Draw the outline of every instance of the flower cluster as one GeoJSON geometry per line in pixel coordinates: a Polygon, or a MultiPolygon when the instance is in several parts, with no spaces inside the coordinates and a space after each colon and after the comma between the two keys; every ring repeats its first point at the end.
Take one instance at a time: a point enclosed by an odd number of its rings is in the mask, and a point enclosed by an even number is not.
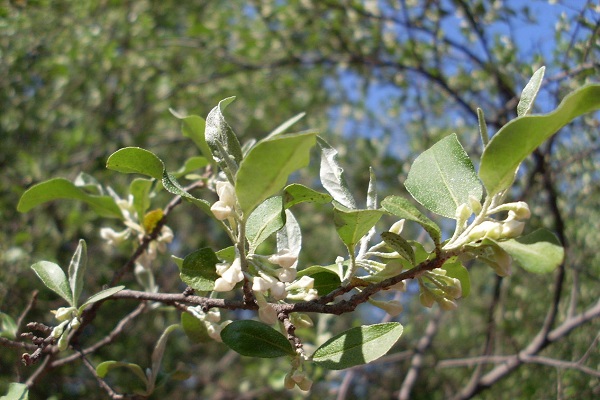
{"type": "Polygon", "coordinates": [[[419,298],[422,305],[426,307],[431,308],[434,302],[437,302],[443,310],[453,310],[457,308],[457,303],[454,301],[462,296],[462,289],[460,281],[458,279],[446,276],[446,271],[440,268],[436,268],[431,271],[427,271],[418,279],[420,290],[420,294],[419,298]]]}
{"type": "Polygon", "coordinates": [[[202,311],[201,306],[195,307],[188,307],[187,311],[199,320],[203,322],[206,328],[209,337],[216,341],[221,342],[221,332],[232,320],[228,320],[221,322],[221,315],[219,309],[212,309],[206,312],[202,311]]]}
{"type": "Polygon", "coordinates": [[[58,340],[58,348],[61,352],[66,349],[68,345],[68,337],[70,332],[77,329],[81,323],[77,314],[78,310],[74,307],[63,307],[51,311],[60,324],[53,328],[50,336],[58,340]]]}

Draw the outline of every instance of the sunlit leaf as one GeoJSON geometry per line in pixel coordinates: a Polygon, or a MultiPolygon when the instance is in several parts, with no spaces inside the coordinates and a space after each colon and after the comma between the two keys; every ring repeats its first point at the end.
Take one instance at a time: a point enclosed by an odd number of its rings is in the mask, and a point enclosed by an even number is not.
{"type": "Polygon", "coordinates": [[[314,146],[316,133],[312,132],[307,132],[274,137],[266,141],[262,141],[252,148],[242,163],[236,177],[235,186],[237,197],[245,218],[263,201],[283,189],[291,173],[308,165],[310,149],[314,146]]]}
{"type": "Polygon", "coordinates": [[[221,168],[228,176],[231,181],[232,181],[242,160],[243,156],[240,144],[236,135],[226,121],[223,114],[224,110],[236,97],[229,97],[219,102],[219,104],[210,111],[206,119],[205,132],[205,139],[213,159],[218,163],[221,168]]]}
{"type": "Polygon", "coordinates": [[[15,339],[17,332],[18,328],[13,318],[7,314],[0,312],[0,337],[11,339],[15,339]]]}
{"type": "Polygon", "coordinates": [[[409,261],[414,265],[415,263],[415,256],[414,251],[412,247],[408,242],[408,241],[401,236],[395,233],[391,232],[383,232],[381,235],[382,239],[395,251],[402,257],[409,261]]]}
{"type": "Polygon", "coordinates": [[[73,301],[73,295],[69,283],[65,274],[58,264],[46,261],[40,261],[31,266],[34,271],[46,286],[68,302],[69,305],[74,306],[73,301]]]}
{"type": "Polygon", "coordinates": [[[293,356],[295,353],[290,343],[285,336],[280,333],[269,326],[259,322],[250,320],[239,320],[231,323],[224,328],[221,332],[221,337],[224,343],[239,354],[246,356],[264,358],[272,358],[284,356],[293,356]]]}
{"type": "Polygon", "coordinates": [[[517,116],[522,116],[528,114],[532,108],[533,104],[541,86],[542,81],[544,76],[545,67],[543,66],[536,71],[531,78],[523,90],[521,95],[520,100],[517,106],[517,116]]]}
{"type": "Polygon", "coordinates": [[[312,357],[313,362],[324,368],[336,370],[348,368],[358,365],[365,364],[375,360],[387,353],[402,335],[403,329],[402,324],[395,322],[356,327],[346,331],[332,338],[319,347],[315,352],[312,357]]]}
{"type": "Polygon", "coordinates": [[[316,191],[301,184],[290,184],[284,188],[283,198],[284,202],[284,206],[286,209],[291,207],[294,205],[305,202],[310,202],[320,204],[325,204],[331,202],[333,198],[329,194],[316,191]]]}
{"type": "Polygon", "coordinates": [[[566,96],[556,110],[547,114],[539,115],[526,115],[512,120],[499,130],[492,138],[486,147],[481,158],[479,175],[489,195],[494,195],[509,187],[512,183],[520,163],[547,139],[568,123],[580,115],[600,109],[600,84],[591,84],[578,89],[566,96]]]}
{"type": "Polygon", "coordinates": [[[124,289],[126,287],[121,285],[122,286],[118,286],[105,289],[91,296],[79,307],[78,312],[81,313],[89,305],[105,299],[124,289]]]}
{"type": "Polygon", "coordinates": [[[7,394],[0,397],[0,400],[29,400],[28,393],[28,385],[14,382],[11,382],[9,385],[7,394]]]}
{"type": "Polygon", "coordinates": [[[371,228],[377,223],[383,214],[383,212],[379,210],[354,210],[346,208],[338,204],[334,203],[334,223],[339,236],[348,247],[351,247],[358,243],[363,236],[368,233],[371,228]]]}
{"type": "Polygon", "coordinates": [[[182,120],[182,135],[189,138],[194,142],[201,152],[204,157],[212,160],[212,155],[205,138],[205,132],[206,122],[202,117],[195,115],[184,116],[172,109],[170,109],[171,114],[177,118],[182,120]]]}
{"type": "Polygon", "coordinates": [[[282,196],[275,196],[264,200],[250,215],[246,224],[246,234],[249,244],[251,253],[263,242],[270,236],[284,226],[285,222],[285,214],[283,208],[282,196]]]}
{"type": "Polygon", "coordinates": [[[72,305],[76,307],[84,285],[84,280],[87,264],[87,249],[86,242],[81,239],[68,267],[69,283],[72,294],[72,305]]]}
{"type": "Polygon", "coordinates": [[[459,205],[467,203],[470,195],[480,200],[483,193],[483,189],[470,159],[457,139],[456,134],[452,134],[439,141],[416,158],[412,165],[405,183],[406,188],[415,199],[428,209],[436,213],[449,218],[456,218],[456,210],[459,205]]]}
{"type": "Polygon", "coordinates": [[[356,209],[356,203],[350,191],[344,176],[343,168],[339,164],[337,159],[338,152],[328,144],[325,140],[318,136],[317,140],[321,149],[320,179],[323,186],[334,199],[341,204],[351,209],[356,209]]]}
{"type": "Polygon", "coordinates": [[[137,147],[126,147],[117,151],[110,156],[107,161],[107,168],[116,171],[126,173],[137,173],[146,175],[159,180],[162,178],[164,167],[163,161],[153,153],[147,150],[137,147]]]}

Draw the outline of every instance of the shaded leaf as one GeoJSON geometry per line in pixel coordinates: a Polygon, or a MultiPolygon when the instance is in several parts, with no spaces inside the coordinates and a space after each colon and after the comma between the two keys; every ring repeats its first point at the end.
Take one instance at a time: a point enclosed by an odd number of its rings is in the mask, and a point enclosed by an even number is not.
{"type": "Polygon", "coordinates": [[[455,134],[451,134],[435,144],[416,158],[411,167],[405,185],[410,194],[421,204],[428,209],[436,213],[455,220],[457,207],[468,202],[470,194],[480,201],[483,189],[471,161],[458,140],[455,134]]]}
{"type": "Polygon", "coordinates": [[[96,374],[101,378],[105,378],[108,373],[113,369],[118,368],[126,368],[130,370],[143,382],[144,386],[148,387],[148,381],[146,376],[143,370],[139,365],[132,363],[123,362],[115,361],[106,361],[99,364],[96,368],[96,374]]]}
{"type": "Polygon", "coordinates": [[[375,360],[387,353],[402,335],[403,329],[402,324],[395,322],[356,327],[346,331],[332,338],[319,347],[312,356],[313,361],[324,368],[338,370],[352,367],[358,365],[365,364],[375,360]]]}
{"type": "Polygon", "coordinates": [[[69,305],[74,306],[73,302],[73,295],[69,283],[65,274],[61,268],[57,264],[46,261],[40,261],[31,266],[34,271],[46,286],[68,302],[69,305]]]}
{"type": "Polygon", "coordinates": [[[64,178],[56,178],[35,185],[26,190],[21,197],[17,206],[18,212],[27,212],[36,206],[52,200],[61,199],[72,199],[86,202],[99,216],[106,217],[123,219],[122,213],[112,197],[108,196],[101,196],[89,195],[83,190],[64,178]]]}
{"type": "Polygon", "coordinates": [[[300,253],[302,245],[302,236],[300,226],[291,211],[285,209],[285,225],[277,233],[276,239],[277,241],[277,250],[281,251],[285,249],[289,250],[291,254],[298,256],[300,253]]]}
{"type": "Polygon", "coordinates": [[[462,292],[462,298],[468,297],[470,293],[470,279],[468,271],[462,264],[461,262],[455,259],[451,259],[443,264],[442,269],[446,270],[446,275],[459,280],[461,284],[462,292]]]}
{"type": "Polygon", "coordinates": [[[18,329],[16,324],[13,318],[7,314],[0,312],[0,337],[11,339],[15,339],[18,329]]]}
{"type": "Polygon", "coordinates": [[[240,166],[235,183],[236,194],[245,219],[263,201],[283,189],[291,173],[308,165],[310,149],[314,146],[316,133],[312,132],[301,133],[275,137],[266,141],[262,141],[252,148],[240,166]]]}
{"type": "Polygon", "coordinates": [[[1,397],[0,396],[0,400],[28,400],[28,385],[14,382],[10,382],[7,394],[1,397]]]}
{"type": "Polygon", "coordinates": [[[334,264],[329,266],[312,266],[304,269],[298,272],[297,279],[305,275],[314,278],[314,284],[313,288],[318,292],[319,296],[323,296],[338,288],[340,286],[341,280],[339,274],[337,265],[334,264]]]}
{"type": "Polygon", "coordinates": [[[148,392],[153,392],[156,381],[156,378],[160,370],[166,347],[167,340],[170,334],[176,329],[181,326],[178,324],[174,324],[167,327],[163,332],[156,344],[152,354],[151,361],[152,361],[151,374],[148,380],[149,381],[148,392]]]}
{"type": "Polygon", "coordinates": [[[194,289],[200,291],[212,291],[214,288],[214,281],[219,278],[219,276],[216,271],[216,264],[220,262],[213,250],[209,248],[202,248],[187,255],[184,259],[180,274],[181,280],[194,289]]]}
{"type": "Polygon", "coordinates": [[[600,109],[600,84],[592,84],[583,87],[566,96],[557,108],[551,113],[540,115],[528,115],[517,118],[509,122],[496,133],[485,148],[481,158],[479,175],[489,195],[497,194],[511,185],[520,163],[534,151],[541,144],[565,125],[580,115],[600,109]]]}
{"type": "Polygon", "coordinates": [[[395,233],[391,232],[384,232],[380,235],[385,242],[387,244],[402,257],[409,261],[413,266],[415,263],[415,256],[414,251],[412,247],[406,239],[395,233]]]}
{"type": "Polygon", "coordinates": [[[84,285],[84,277],[87,265],[87,249],[86,242],[81,239],[68,267],[69,283],[72,294],[72,305],[76,307],[84,285]]]}
{"type": "Polygon", "coordinates": [[[246,223],[246,236],[248,240],[250,253],[253,253],[255,249],[271,235],[283,227],[285,223],[285,216],[283,208],[282,196],[275,196],[264,200],[250,215],[246,223]]]}
{"type": "Polygon", "coordinates": [[[183,312],[181,315],[181,325],[183,330],[185,334],[192,343],[203,343],[208,342],[212,339],[208,333],[205,323],[194,316],[188,312],[183,312]]]}
{"type": "Polygon", "coordinates": [[[292,356],[296,354],[289,341],[280,333],[269,326],[259,322],[250,320],[239,320],[231,323],[224,328],[221,332],[221,337],[224,343],[239,354],[246,356],[264,358],[272,358],[284,356],[292,356]]]}
{"type": "Polygon", "coordinates": [[[290,184],[284,188],[283,199],[285,209],[289,208],[297,204],[305,202],[310,202],[320,204],[325,204],[331,202],[333,198],[329,194],[316,191],[301,184],[290,184]]]}
{"type": "Polygon", "coordinates": [[[212,155],[208,144],[206,143],[205,134],[206,121],[202,117],[195,115],[184,116],[178,113],[174,110],[170,109],[171,114],[182,121],[182,132],[183,136],[190,138],[196,145],[204,157],[212,160],[212,155]]]}

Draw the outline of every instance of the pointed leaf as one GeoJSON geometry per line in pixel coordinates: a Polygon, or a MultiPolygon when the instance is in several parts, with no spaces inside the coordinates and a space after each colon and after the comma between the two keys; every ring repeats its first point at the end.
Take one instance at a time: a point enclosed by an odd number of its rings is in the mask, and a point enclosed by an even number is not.
{"type": "Polygon", "coordinates": [[[556,110],[547,114],[539,115],[528,115],[514,119],[501,128],[492,138],[482,154],[480,165],[479,175],[489,195],[497,194],[511,185],[520,163],[534,151],[538,146],[572,120],[583,114],[600,109],[600,84],[591,84],[583,87],[566,96],[556,110]]]}
{"type": "Polygon", "coordinates": [[[382,239],[395,251],[402,257],[411,262],[413,266],[415,263],[415,256],[414,251],[412,247],[406,239],[395,233],[391,232],[383,232],[381,235],[382,239]]]}
{"type": "Polygon", "coordinates": [[[529,234],[515,239],[511,239],[506,241],[494,242],[511,256],[521,267],[530,272],[539,273],[546,273],[551,272],[559,266],[563,262],[564,256],[564,250],[556,236],[549,231],[544,229],[539,229],[529,234]]]}
{"type": "Polygon", "coordinates": [[[341,284],[341,280],[339,274],[339,267],[334,264],[327,266],[312,266],[304,269],[298,272],[297,277],[298,279],[305,275],[314,279],[314,283],[313,288],[318,291],[319,296],[323,296],[338,288],[341,284]]]}
{"type": "Polygon", "coordinates": [[[331,202],[333,198],[329,194],[316,191],[301,184],[291,184],[285,187],[283,196],[284,206],[287,209],[297,204],[305,202],[310,202],[320,204],[325,204],[331,202]]]}
{"type": "Polygon", "coordinates": [[[274,233],[283,227],[285,223],[285,214],[283,208],[282,196],[274,196],[261,203],[250,215],[246,223],[246,236],[248,240],[250,253],[254,252],[258,246],[274,233]]]}
{"type": "Polygon", "coordinates": [[[369,182],[367,193],[367,199],[366,203],[367,209],[377,209],[377,196],[376,181],[376,177],[373,168],[369,166],[369,173],[370,177],[369,182]]]}
{"type": "Polygon", "coordinates": [[[338,152],[329,145],[325,140],[318,136],[317,140],[321,149],[320,179],[323,186],[334,199],[341,204],[351,209],[356,209],[356,203],[350,191],[344,176],[343,170],[337,160],[337,156],[338,152]]]}
{"type": "Polygon", "coordinates": [[[480,200],[483,190],[470,159],[457,139],[456,134],[452,134],[441,140],[417,157],[412,165],[405,183],[407,190],[417,201],[428,209],[443,216],[455,219],[457,207],[468,202],[470,194],[480,200]]]}
{"type": "Polygon", "coordinates": [[[264,358],[272,358],[284,356],[294,356],[295,352],[290,343],[283,335],[269,326],[259,322],[250,320],[239,320],[231,323],[224,328],[221,332],[221,337],[224,343],[239,354],[246,356],[264,358]]]}
{"type": "Polygon", "coordinates": [[[126,173],[137,173],[146,175],[159,180],[162,178],[164,167],[163,161],[153,153],[147,150],[137,147],[126,147],[117,151],[110,156],[107,161],[107,168],[116,171],[126,173]]]}
{"type": "Polygon", "coordinates": [[[532,108],[533,104],[541,86],[542,81],[544,76],[545,69],[544,65],[533,74],[530,80],[525,87],[522,92],[520,100],[517,106],[517,116],[522,116],[528,114],[532,108]]]}
{"type": "Polygon", "coordinates": [[[181,325],[183,330],[185,334],[192,343],[204,343],[209,342],[211,338],[206,327],[205,323],[197,318],[189,312],[183,312],[181,315],[181,325]]]}
{"type": "Polygon", "coordinates": [[[174,324],[167,327],[162,334],[156,344],[151,357],[152,361],[151,374],[149,378],[149,384],[148,391],[153,391],[156,382],[156,378],[160,370],[166,347],[167,340],[170,334],[176,329],[181,326],[178,324],[174,324]]]}
{"type": "Polygon", "coordinates": [[[58,199],[73,199],[86,202],[99,216],[111,218],[117,218],[122,219],[123,217],[120,209],[113,198],[109,196],[101,196],[89,195],[83,190],[64,178],[56,178],[35,185],[29,188],[20,198],[17,208],[18,212],[27,212],[36,206],[46,202],[58,199]]]}
{"type": "Polygon", "coordinates": [[[183,262],[180,275],[181,279],[188,285],[194,289],[200,291],[212,291],[214,288],[214,281],[219,278],[219,276],[216,271],[216,264],[220,262],[213,250],[209,248],[202,248],[186,256],[183,262]]]}
{"type": "Polygon", "coordinates": [[[199,149],[204,157],[212,160],[212,155],[208,144],[206,143],[205,134],[206,121],[202,117],[195,115],[184,116],[178,113],[174,110],[170,109],[171,114],[182,121],[182,135],[191,139],[199,149]]]}
{"type": "Polygon", "coordinates": [[[383,212],[379,210],[352,210],[336,203],[334,203],[334,223],[338,234],[344,243],[350,248],[360,241],[361,238],[368,233],[371,228],[377,223],[383,214],[383,212]]]}
{"type": "Polygon", "coordinates": [[[283,133],[301,119],[307,114],[303,112],[289,119],[280,125],[270,133],[269,134],[266,138],[267,139],[274,137],[283,133]]]}
{"type": "Polygon", "coordinates": [[[316,133],[312,132],[301,133],[275,137],[266,141],[262,141],[252,148],[242,163],[237,174],[235,187],[237,197],[245,218],[264,200],[280,191],[285,185],[289,175],[295,171],[308,165],[310,149],[314,146],[316,133]]]}
{"type": "Polygon", "coordinates": [[[387,196],[382,202],[383,209],[398,217],[416,222],[420,224],[430,236],[436,245],[440,243],[441,235],[441,231],[439,227],[422,213],[406,199],[398,196],[387,196]]]}
{"type": "Polygon", "coordinates": [[[85,240],[80,240],[77,248],[71,260],[69,267],[68,266],[69,283],[73,297],[72,298],[72,305],[76,307],[84,285],[84,277],[87,265],[87,248],[85,240]]]}
{"type": "Polygon", "coordinates": [[[126,287],[122,285],[105,289],[89,297],[78,309],[79,315],[83,312],[88,305],[92,304],[105,299],[124,289],[126,287]]]}
{"type": "Polygon", "coordinates": [[[138,365],[133,363],[129,363],[116,361],[106,361],[99,364],[96,368],[96,374],[101,378],[105,378],[109,371],[116,368],[127,368],[131,370],[143,383],[147,388],[148,381],[146,376],[142,368],[138,365]]]}
{"type": "Polygon", "coordinates": [[[237,137],[225,120],[222,112],[236,97],[229,97],[219,102],[219,104],[211,110],[206,119],[205,132],[205,139],[213,159],[217,162],[223,171],[232,179],[235,175],[243,157],[241,147],[237,137]]]}
{"type": "Polygon", "coordinates": [[[57,264],[46,261],[40,261],[31,266],[34,271],[46,286],[67,301],[68,305],[75,306],[72,302],[73,296],[66,276],[61,268],[57,264]]]}
{"type": "Polygon", "coordinates": [[[371,362],[386,354],[398,340],[402,334],[403,328],[401,324],[396,322],[391,322],[353,328],[333,337],[317,349],[313,355],[312,360],[318,365],[328,369],[339,370],[371,362]]]}

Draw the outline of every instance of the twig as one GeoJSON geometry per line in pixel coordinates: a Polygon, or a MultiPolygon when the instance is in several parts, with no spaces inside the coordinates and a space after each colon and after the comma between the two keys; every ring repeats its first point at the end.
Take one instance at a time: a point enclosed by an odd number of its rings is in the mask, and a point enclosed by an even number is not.
{"type": "Polygon", "coordinates": [[[16,336],[18,337],[21,331],[21,326],[25,317],[28,314],[35,304],[37,300],[37,297],[39,292],[38,290],[34,290],[31,296],[30,300],[25,308],[19,316],[16,322],[17,329],[16,336]]]}

